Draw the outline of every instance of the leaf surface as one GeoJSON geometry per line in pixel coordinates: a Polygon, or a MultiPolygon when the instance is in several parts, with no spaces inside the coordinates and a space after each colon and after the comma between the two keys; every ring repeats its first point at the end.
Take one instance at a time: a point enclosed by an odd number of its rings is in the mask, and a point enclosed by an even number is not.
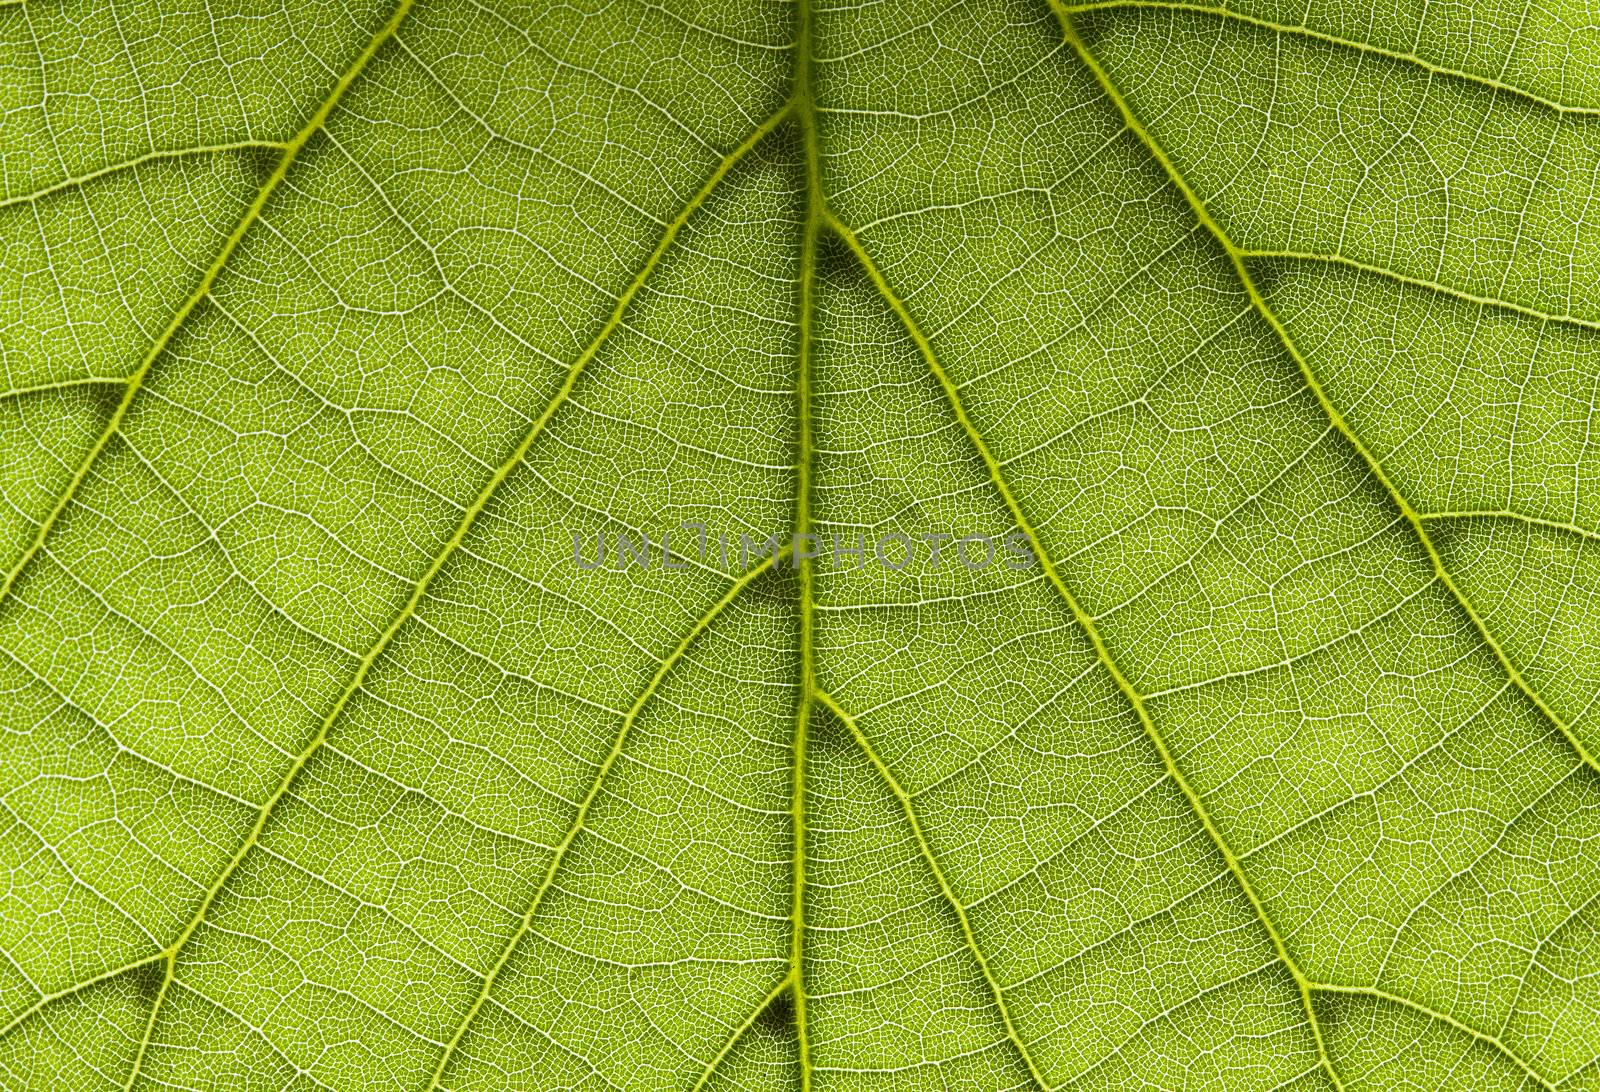
{"type": "Polygon", "coordinates": [[[517,6],[458,0],[282,5],[26,2],[0,5],[0,772],[0,1084],[19,1088],[1600,1090],[1600,488],[1593,422],[1600,395],[1600,38],[1582,6],[1023,0],[855,5],[647,0],[517,6]],[[1034,551],[973,568],[926,536],[1028,536],[1034,551]],[[649,566],[584,568],[573,553],[621,538],[652,541],[649,566]],[[803,565],[740,550],[774,533],[819,547],[803,565]]]}

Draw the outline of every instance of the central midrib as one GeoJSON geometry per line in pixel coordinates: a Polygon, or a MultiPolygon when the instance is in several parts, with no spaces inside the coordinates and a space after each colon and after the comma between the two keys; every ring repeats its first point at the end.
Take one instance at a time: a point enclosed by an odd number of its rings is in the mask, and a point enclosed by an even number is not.
{"type": "Polygon", "coordinates": [[[788,977],[793,1004],[802,1092],[811,1092],[813,1080],[804,953],[807,849],[806,780],[807,747],[815,690],[814,606],[812,562],[800,548],[811,533],[811,500],[813,463],[811,374],[817,250],[825,210],[816,112],[811,79],[813,0],[799,0],[791,103],[802,134],[805,177],[804,220],[798,294],[799,324],[796,391],[797,441],[794,549],[797,574],[799,645],[799,692],[794,726],[791,783],[791,819],[792,835],[790,965],[788,977]]]}
{"type": "MultiPolygon", "coordinates": [[[[1032,537],[1048,577],[1080,623],[1102,663],[1133,708],[1152,743],[1234,875],[1271,938],[1278,957],[1299,985],[1321,1060],[1335,1084],[1342,1086],[1325,1047],[1311,995],[1312,989],[1338,989],[1312,982],[1299,968],[1238,861],[1199,797],[1184,777],[1139,694],[1121,670],[1091,619],[1067,588],[1002,475],[999,464],[963,408],[957,391],[909,312],[853,233],[829,211],[821,182],[819,142],[811,86],[811,2],[800,0],[793,98],[731,152],[667,228],[649,259],[623,292],[605,325],[567,372],[563,383],[513,452],[481,490],[456,529],[416,583],[405,605],[365,657],[319,730],[260,810],[249,836],[210,888],[185,929],[168,948],[46,998],[12,1022],[7,1031],[49,1001],[136,968],[163,961],[166,969],[127,1083],[136,1082],[164,999],[176,976],[177,958],[260,835],[274,809],[327,738],[329,730],[425,596],[429,586],[466,537],[479,513],[521,461],[602,345],[620,325],[624,313],[687,221],[736,164],[788,118],[799,123],[805,147],[805,216],[800,275],[796,400],[798,426],[795,534],[811,533],[812,438],[810,381],[817,244],[826,230],[845,242],[921,351],[973,445],[988,464],[993,482],[1018,524],[1032,537]]],[[[303,146],[323,124],[345,92],[404,19],[413,0],[400,0],[391,16],[299,133],[194,293],[185,302],[129,381],[125,396],[83,467],[43,525],[33,544],[0,586],[0,600],[4,600],[75,494],[80,479],[118,427],[142,381],[172,335],[207,292],[303,146]]],[[[793,752],[794,886],[789,974],[751,1016],[742,1033],[785,987],[793,992],[803,1088],[810,1089],[811,1072],[804,992],[805,768],[808,723],[817,702],[811,565],[803,559],[798,566],[800,681],[793,752]]],[[[642,705],[699,634],[768,566],[759,566],[737,579],[664,661],[632,709],[513,938],[501,954],[442,1054],[429,1087],[438,1085],[454,1053],[528,927],[642,705]]],[[[1596,761],[1522,679],[1457,590],[1457,596],[1516,684],[1547,714],[1591,767],[1596,761]]],[[[1057,5],[1068,39],[1120,108],[1127,107],[1071,28],[1070,17],[1057,5]]],[[[1402,997],[1393,999],[1438,1018],[1451,1019],[1402,997]]],[[[1429,549],[1444,582],[1456,591],[1435,550],[1429,549]]],[[[1509,1052],[1503,1044],[1463,1024],[1460,1028],[1509,1052]]],[[[1377,466],[1392,494],[1410,511],[1377,466]]]]}

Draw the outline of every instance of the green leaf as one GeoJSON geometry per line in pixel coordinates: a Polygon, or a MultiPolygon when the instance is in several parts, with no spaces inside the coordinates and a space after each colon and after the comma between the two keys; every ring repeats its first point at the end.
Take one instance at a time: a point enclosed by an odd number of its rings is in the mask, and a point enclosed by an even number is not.
{"type": "Polygon", "coordinates": [[[1600,1090],[1600,336],[1600,32],[1584,5],[1053,0],[844,5],[736,0],[407,1],[346,4],[31,0],[0,5],[0,783],[0,1085],[11,1088],[1600,1090]],[[970,568],[943,534],[1010,550],[970,568]],[[618,537],[651,540],[648,566],[618,567],[618,537]],[[778,535],[775,559],[738,548],[778,535]]]}

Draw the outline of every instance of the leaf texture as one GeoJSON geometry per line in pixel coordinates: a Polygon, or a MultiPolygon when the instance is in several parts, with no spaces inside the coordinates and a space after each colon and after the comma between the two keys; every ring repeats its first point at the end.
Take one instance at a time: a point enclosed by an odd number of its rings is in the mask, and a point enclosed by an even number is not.
{"type": "Polygon", "coordinates": [[[1600,1090],[1600,454],[1592,440],[1600,394],[1600,29],[1583,5],[1009,0],[850,5],[821,0],[283,3],[27,0],[0,5],[0,861],[0,1085],[10,1088],[839,1089],[1600,1090]],[[584,543],[651,540],[649,566],[580,566],[584,543]],[[953,538],[1022,536],[1031,552],[969,568],[953,538]],[[881,541],[910,544],[904,568],[871,557],[881,541]],[[774,557],[737,548],[779,533],[774,557]]]}

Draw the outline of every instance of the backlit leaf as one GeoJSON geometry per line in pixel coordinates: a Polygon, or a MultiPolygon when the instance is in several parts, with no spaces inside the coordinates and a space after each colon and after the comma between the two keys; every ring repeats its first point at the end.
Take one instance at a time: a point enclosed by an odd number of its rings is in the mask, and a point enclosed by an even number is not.
{"type": "Polygon", "coordinates": [[[374,1],[14,0],[0,8],[0,1081],[16,1089],[1227,1089],[1600,1090],[1600,212],[1600,21],[1583,4],[978,0],[836,5],[827,0],[374,1]]]}

